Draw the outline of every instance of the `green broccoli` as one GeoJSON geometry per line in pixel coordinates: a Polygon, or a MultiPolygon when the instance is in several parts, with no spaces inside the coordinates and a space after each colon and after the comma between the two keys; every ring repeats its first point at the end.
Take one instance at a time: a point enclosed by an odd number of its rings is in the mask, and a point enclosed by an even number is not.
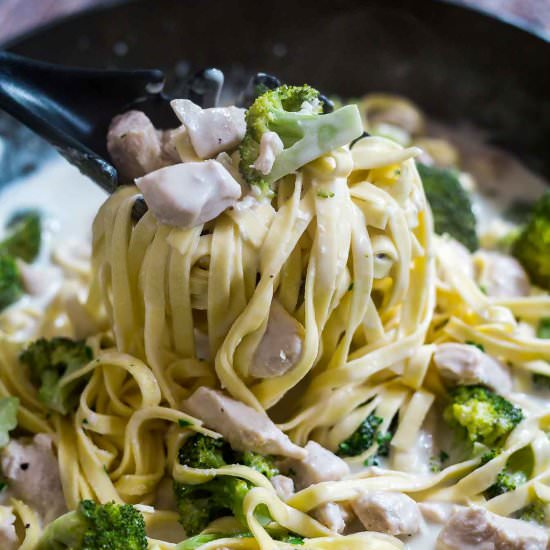
{"type": "Polygon", "coordinates": [[[76,371],[91,361],[93,357],[93,352],[84,341],[75,341],[67,338],[57,337],[50,340],[40,339],[30,344],[20,355],[20,361],[29,368],[31,382],[38,387],[39,398],[49,408],[64,415],[71,411],[77,404],[81,392],[89,376],[79,378],[63,385],[60,384],[64,377],[76,371]]]}
{"type": "MultiPolygon", "coordinates": [[[[174,492],[181,523],[187,534],[191,536],[199,533],[213,520],[224,515],[228,512],[234,515],[242,524],[246,525],[243,513],[243,501],[247,493],[253,486],[247,481],[230,476],[220,476],[201,484],[190,485],[174,481],[174,492]]],[[[181,464],[194,468],[206,469],[211,468],[218,468],[227,464],[242,464],[255,469],[270,478],[278,473],[269,458],[252,452],[239,453],[234,451],[223,439],[216,439],[200,434],[196,434],[185,441],[179,451],[178,459],[181,464]]],[[[259,515],[265,511],[259,510],[259,515]]]]}
{"type": "Polygon", "coordinates": [[[472,386],[459,386],[451,391],[451,402],[444,411],[444,419],[450,425],[459,429],[471,443],[479,442],[489,447],[499,447],[517,424],[524,418],[522,410],[500,396],[483,386],[474,385],[472,386]]]}
{"type": "Polygon", "coordinates": [[[547,191],[536,203],[533,209],[530,219],[512,246],[512,253],[525,269],[533,282],[539,286],[546,289],[550,289],[550,191],[547,191]]]}
{"type": "MultiPolygon", "coordinates": [[[[534,373],[532,376],[532,380],[533,384],[537,389],[542,390],[550,390],[550,376],[544,374],[538,373],[534,373]]],[[[543,318],[539,320],[536,334],[537,338],[546,339],[550,339],[550,318],[543,318]]]]}
{"type": "Polygon", "coordinates": [[[0,252],[7,255],[20,258],[29,263],[34,261],[39,254],[41,243],[41,216],[37,211],[31,210],[18,213],[14,216],[8,225],[8,232],[5,238],[0,244],[0,252]]]}
{"type": "Polygon", "coordinates": [[[515,490],[519,486],[523,484],[527,481],[527,477],[525,473],[521,471],[511,472],[503,469],[497,476],[496,482],[486,489],[485,494],[486,498],[490,499],[507,492],[515,490]]]}
{"type": "Polygon", "coordinates": [[[381,417],[376,416],[373,411],[359,426],[351,436],[339,444],[338,453],[341,456],[355,456],[359,455],[371,447],[377,439],[379,427],[383,420],[381,417]]]}
{"type": "Polygon", "coordinates": [[[417,163],[417,167],[422,180],[425,193],[433,214],[435,232],[440,235],[447,234],[461,243],[472,252],[480,246],[476,229],[476,220],[472,210],[472,205],[468,194],[462,186],[456,174],[453,170],[417,163]]]}
{"type": "MultiPolygon", "coordinates": [[[[224,534],[220,533],[203,533],[189,538],[178,544],[175,548],[175,550],[198,550],[201,546],[213,541],[225,538],[253,538],[252,532],[244,532],[242,533],[228,533],[224,534]]],[[[287,533],[281,536],[271,532],[272,537],[276,540],[294,545],[304,545],[304,538],[299,535],[287,533]]]]}
{"type": "Polygon", "coordinates": [[[546,525],[546,511],[547,505],[543,500],[537,499],[527,506],[521,509],[514,514],[514,518],[541,525],[546,525]]]}
{"type": "Polygon", "coordinates": [[[55,520],[46,527],[35,549],[38,550],[147,550],[148,544],[145,529],[145,524],[142,514],[132,506],[109,503],[101,505],[89,500],[84,500],[79,505],[77,509],[62,516],[55,520]]]}
{"type": "Polygon", "coordinates": [[[17,413],[19,405],[19,401],[18,397],[9,396],[0,398],[0,448],[5,447],[8,443],[10,438],[9,436],[9,432],[17,427],[17,413]]]}
{"type": "Polygon", "coordinates": [[[328,114],[322,114],[322,105],[319,92],[309,86],[283,86],[267,91],[257,98],[246,113],[247,131],[239,149],[241,158],[240,169],[246,180],[250,183],[268,191],[272,183],[328,152],[347,144],[362,134],[363,130],[360,114],[355,105],[349,105],[328,114]],[[269,131],[277,133],[284,146],[284,150],[276,157],[271,172],[266,176],[252,167],[258,156],[262,135],[269,131]]]}
{"type": "Polygon", "coordinates": [[[22,281],[19,269],[14,258],[13,257],[0,252],[0,311],[1,311],[14,303],[23,295],[23,290],[22,281]]]}
{"type": "Polygon", "coordinates": [[[539,320],[536,333],[537,338],[544,339],[550,339],[550,317],[546,317],[539,320]]]}

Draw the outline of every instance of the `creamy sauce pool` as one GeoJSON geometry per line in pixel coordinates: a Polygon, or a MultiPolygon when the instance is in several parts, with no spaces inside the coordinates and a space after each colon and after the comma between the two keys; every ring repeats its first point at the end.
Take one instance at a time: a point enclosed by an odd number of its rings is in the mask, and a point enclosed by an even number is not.
{"type": "MultiPolygon", "coordinates": [[[[14,212],[27,208],[35,208],[43,212],[45,219],[44,244],[41,262],[45,262],[53,246],[69,241],[91,242],[91,228],[95,213],[108,195],[62,159],[58,157],[47,163],[38,171],[13,183],[0,191],[0,228],[3,228],[14,212]]],[[[483,138],[481,134],[470,129],[451,130],[432,123],[431,135],[443,137],[452,142],[461,152],[462,169],[474,175],[478,186],[474,194],[474,208],[481,232],[486,230],[492,222],[500,219],[507,207],[516,200],[533,201],[543,193],[546,187],[545,181],[533,174],[512,157],[498,150],[483,144],[483,138]]],[[[409,550],[427,550],[435,548],[435,542],[442,525],[430,522],[425,522],[420,533],[403,541],[409,550]]]]}

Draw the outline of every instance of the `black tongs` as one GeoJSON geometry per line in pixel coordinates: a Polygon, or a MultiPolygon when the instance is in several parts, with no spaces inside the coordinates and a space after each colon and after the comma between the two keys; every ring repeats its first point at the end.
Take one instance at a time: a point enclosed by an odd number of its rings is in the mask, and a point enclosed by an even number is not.
{"type": "MultiPolygon", "coordinates": [[[[138,109],[144,111],[158,128],[176,127],[178,122],[169,105],[169,99],[163,92],[165,76],[161,70],[93,70],[67,67],[33,60],[6,52],[0,52],[0,107],[56,147],[63,156],[108,192],[112,193],[119,184],[117,172],[110,161],[106,146],[106,137],[109,124],[113,117],[130,109],[138,109]]],[[[204,107],[214,106],[218,100],[224,76],[217,69],[207,69],[193,76],[187,85],[187,97],[204,107]]]]}

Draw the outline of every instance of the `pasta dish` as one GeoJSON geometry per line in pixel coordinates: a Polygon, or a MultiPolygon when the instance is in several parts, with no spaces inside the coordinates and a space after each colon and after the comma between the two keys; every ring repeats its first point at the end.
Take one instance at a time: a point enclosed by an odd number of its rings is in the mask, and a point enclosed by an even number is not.
{"type": "Polygon", "coordinates": [[[529,205],[513,217],[483,209],[483,178],[469,170],[451,132],[439,137],[416,106],[401,97],[377,94],[335,105],[310,86],[259,86],[245,106],[203,108],[183,98],[171,102],[180,125],[170,130],[157,130],[142,111],[128,111],[113,119],[105,139],[118,173],[129,183],[104,200],[93,222],[90,252],[84,239],[56,238],[55,220],[26,196],[18,208],[4,214],[0,246],[0,548],[29,550],[308,549],[547,549],[550,507],[550,193],[537,186],[529,205]]]}

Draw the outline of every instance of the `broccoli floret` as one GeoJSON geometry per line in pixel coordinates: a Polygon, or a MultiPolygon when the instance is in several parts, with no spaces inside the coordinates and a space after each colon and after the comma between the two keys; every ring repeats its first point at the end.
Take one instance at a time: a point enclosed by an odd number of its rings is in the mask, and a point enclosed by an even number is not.
{"type": "Polygon", "coordinates": [[[148,546],[145,528],[145,524],[142,514],[132,506],[109,503],[101,505],[89,500],[83,500],[75,511],[70,512],[60,517],[47,526],[36,546],[36,550],[146,550],[148,546]]]}
{"type": "MultiPolygon", "coordinates": [[[[181,524],[188,536],[197,535],[213,520],[224,515],[229,512],[244,525],[246,524],[243,512],[243,501],[246,495],[253,485],[247,481],[230,476],[220,476],[201,484],[194,485],[174,482],[174,491],[181,524]]],[[[227,464],[240,463],[255,469],[269,478],[278,473],[271,462],[270,458],[252,452],[236,453],[223,439],[216,439],[200,434],[196,434],[187,440],[180,449],[178,455],[179,463],[190,467],[203,469],[212,468],[218,468],[227,464]]]]}
{"type": "Polygon", "coordinates": [[[373,412],[365,419],[350,437],[339,444],[338,453],[341,456],[355,456],[359,455],[370,448],[374,443],[378,435],[378,430],[380,425],[384,420],[380,417],[376,416],[373,412]]]}
{"type": "Polygon", "coordinates": [[[541,525],[546,525],[546,508],[547,506],[545,502],[537,498],[534,502],[523,508],[518,511],[514,516],[516,519],[520,519],[531,523],[535,523],[541,525]]]}
{"type": "Polygon", "coordinates": [[[4,240],[0,243],[0,252],[10,256],[20,258],[29,263],[35,260],[39,253],[41,244],[41,219],[40,214],[36,211],[29,210],[20,213],[13,217],[8,226],[8,233],[4,240]]]}
{"type": "Polygon", "coordinates": [[[512,246],[512,253],[524,267],[532,281],[539,286],[546,289],[550,289],[550,192],[547,191],[537,202],[534,207],[531,217],[512,246]]]}
{"type": "Polygon", "coordinates": [[[451,402],[444,411],[444,419],[450,425],[460,429],[471,443],[479,442],[489,447],[500,446],[511,431],[523,418],[522,410],[490,390],[482,386],[460,386],[451,391],[451,402]]]}
{"type": "Polygon", "coordinates": [[[497,479],[495,483],[486,489],[485,494],[486,498],[490,499],[507,492],[515,490],[519,486],[523,484],[527,481],[527,476],[523,471],[512,472],[504,470],[497,475],[497,479]]]}
{"type": "Polygon", "coordinates": [[[539,320],[536,333],[537,338],[544,339],[550,339],[550,317],[546,317],[539,320]]]}
{"type": "Polygon", "coordinates": [[[476,229],[476,220],[472,210],[472,205],[470,199],[453,170],[435,167],[417,163],[417,167],[422,180],[425,193],[433,215],[435,233],[440,235],[447,234],[460,242],[471,251],[475,251],[480,246],[476,229]]]}
{"type": "Polygon", "coordinates": [[[9,436],[9,432],[17,427],[17,413],[19,405],[19,401],[18,397],[8,396],[6,397],[0,398],[0,449],[4,447],[8,444],[10,438],[9,436]]]}
{"type": "Polygon", "coordinates": [[[44,404],[49,408],[64,415],[71,411],[77,404],[81,391],[89,376],[79,378],[61,386],[63,378],[84,366],[92,360],[93,352],[84,341],[75,341],[67,338],[57,337],[50,340],[40,339],[29,345],[20,355],[20,361],[28,367],[31,381],[38,389],[39,397],[44,404]]]}
{"type": "Polygon", "coordinates": [[[23,287],[20,273],[15,260],[12,256],[0,253],[0,311],[1,311],[14,303],[23,295],[23,287]]]}
{"type": "Polygon", "coordinates": [[[247,131],[239,149],[241,158],[240,170],[247,181],[267,191],[272,183],[328,152],[349,143],[363,132],[360,114],[355,105],[349,105],[331,113],[321,115],[322,105],[319,92],[309,86],[283,86],[267,91],[257,98],[246,113],[247,131]],[[268,175],[264,175],[252,167],[258,156],[262,135],[269,131],[277,133],[285,148],[276,158],[271,171],[268,175]]]}

